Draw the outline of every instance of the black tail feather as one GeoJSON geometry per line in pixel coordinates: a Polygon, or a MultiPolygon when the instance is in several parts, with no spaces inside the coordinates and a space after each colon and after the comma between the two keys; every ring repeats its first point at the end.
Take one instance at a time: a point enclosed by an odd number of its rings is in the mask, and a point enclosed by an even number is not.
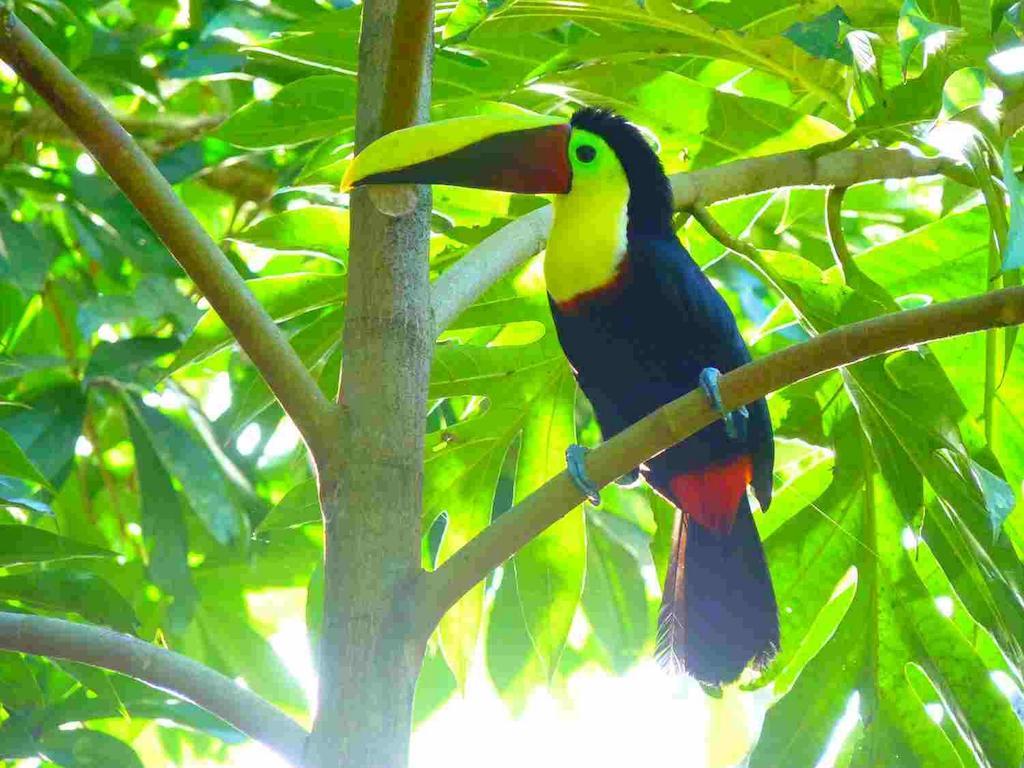
{"type": "Polygon", "coordinates": [[[677,515],[672,555],[668,569],[659,622],[658,656],[667,667],[683,669],[697,681],[710,685],[718,685],[735,681],[749,664],[759,669],[774,656],[779,644],[779,627],[776,601],[762,546],[747,499],[744,493],[732,529],[724,535],[688,521],[685,515],[677,515]]]}

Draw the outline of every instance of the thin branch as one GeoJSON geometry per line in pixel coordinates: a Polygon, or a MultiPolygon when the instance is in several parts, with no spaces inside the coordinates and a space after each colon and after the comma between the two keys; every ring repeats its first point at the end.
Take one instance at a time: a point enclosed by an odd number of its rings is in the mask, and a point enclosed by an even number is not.
{"type": "MultiPolygon", "coordinates": [[[[844,187],[883,179],[921,177],[942,174],[966,184],[974,184],[973,177],[967,169],[945,158],[924,158],[905,150],[874,149],[842,151],[820,156],[812,149],[736,161],[712,168],[676,174],[671,177],[676,210],[691,210],[697,206],[789,187],[844,187]]],[[[508,271],[524,262],[543,249],[552,220],[550,206],[520,218],[481,242],[434,283],[432,300],[438,333],[444,330],[456,317],[508,271]]]]}
{"type": "Polygon", "coordinates": [[[716,240],[722,245],[738,254],[746,257],[756,264],[761,265],[762,257],[754,245],[732,235],[714,218],[703,204],[697,203],[690,209],[696,221],[716,240]]]}
{"type": "Polygon", "coordinates": [[[841,217],[842,202],[846,191],[846,187],[831,187],[826,193],[825,205],[826,215],[826,227],[834,260],[846,282],[849,282],[849,277],[859,269],[850,254],[842,228],[841,217]]]}
{"type": "Polygon", "coordinates": [[[336,413],[280,330],[248,289],[245,282],[138,145],[94,95],[11,12],[0,12],[0,56],[45,100],[91,152],[172,253],[229,328],[259,370],[315,454],[336,432],[336,413]]]}
{"type": "Polygon", "coordinates": [[[0,612],[0,649],[74,661],[122,673],[156,688],[171,692],[194,703],[248,736],[266,745],[297,766],[301,763],[307,732],[300,725],[264,699],[218,672],[187,657],[107,628],[33,615],[0,612]]]}
{"type": "MultiPolygon", "coordinates": [[[[730,410],[813,375],[913,344],[1024,322],[1024,286],[995,291],[973,298],[890,314],[838,328],[750,363],[723,376],[720,383],[724,406],[730,410]]],[[[425,624],[436,623],[448,608],[491,571],[517,552],[526,543],[585,499],[564,471],[499,518],[425,579],[421,608],[425,624]]],[[[588,474],[599,488],[719,418],[702,393],[696,390],[665,405],[587,455],[588,474]]]]}
{"type": "Polygon", "coordinates": [[[758,248],[751,243],[732,235],[717,221],[703,204],[696,203],[691,211],[692,215],[705,230],[710,235],[726,248],[745,258],[758,272],[764,282],[769,286],[780,296],[784,296],[785,292],[779,287],[775,279],[773,271],[758,248]]]}

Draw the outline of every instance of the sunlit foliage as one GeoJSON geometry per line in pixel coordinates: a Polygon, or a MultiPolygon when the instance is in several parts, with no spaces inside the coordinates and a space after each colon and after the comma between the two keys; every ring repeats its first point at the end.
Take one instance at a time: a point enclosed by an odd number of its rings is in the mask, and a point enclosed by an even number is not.
{"type": "MultiPolygon", "coordinates": [[[[80,619],[135,633],[216,667],[308,723],[309,702],[269,643],[279,626],[273,605],[307,605],[308,635],[316,638],[321,590],[319,510],[306,452],[264,383],[146,225],[39,98],[0,67],[0,608],[80,619]]],[[[762,250],[757,264],[728,252],[691,220],[680,219],[680,237],[727,297],[756,356],[829,328],[907,306],[968,296],[1017,281],[1024,258],[1024,210],[1015,171],[1024,149],[1012,135],[1023,121],[1024,25],[1020,4],[971,0],[849,0],[845,2],[460,0],[438,6],[432,113],[435,118],[519,109],[567,115],[578,102],[613,107],[649,131],[670,174],[836,141],[852,148],[899,146],[963,163],[960,182],[941,177],[865,184],[845,194],[841,224],[857,269],[835,267],[820,189],[783,190],[721,203],[711,210],[722,224],[762,250]]],[[[769,398],[778,441],[777,495],[769,513],[758,517],[781,607],[782,651],[753,687],[770,686],[775,698],[750,765],[814,766],[852,699],[860,716],[839,752],[846,765],[1019,767],[1024,669],[1024,375],[1014,330],[947,340],[816,377],[769,398]]],[[[330,397],[342,367],[348,233],[347,197],[337,190],[353,143],[360,8],[341,0],[110,0],[30,0],[18,3],[18,14],[118,115],[231,258],[330,397]]],[[[417,699],[419,720],[441,705],[480,662],[514,712],[533,688],[593,664],[620,673],[650,654],[672,510],[643,487],[607,489],[602,509],[577,509],[459,603],[430,643],[417,699]]],[[[533,262],[496,286],[441,336],[434,360],[427,443],[423,559],[429,569],[564,465],[562,451],[575,435],[593,445],[601,436],[557,346],[537,264],[533,262]]],[[[62,765],[165,763],[195,754],[216,757],[243,737],[200,710],[114,673],[0,652],[0,759],[41,756],[62,765]]],[[[431,264],[438,274],[483,238],[543,200],[439,187],[435,193],[431,264]]]]}

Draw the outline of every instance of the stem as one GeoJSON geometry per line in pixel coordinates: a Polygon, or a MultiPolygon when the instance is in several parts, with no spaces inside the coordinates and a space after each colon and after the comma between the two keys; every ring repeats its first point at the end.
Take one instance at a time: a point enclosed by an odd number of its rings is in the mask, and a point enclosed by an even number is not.
{"type": "Polygon", "coordinates": [[[250,737],[263,743],[298,766],[307,732],[289,717],[265,700],[220,673],[184,656],[110,629],[41,616],[0,612],[0,649],[69,660],[122,673],[154,687],[167,691],[194,703],[250,737]]]}
{"type": "Polygon", "coordinates": [[[141,149],[94,95],[57,59],[13,13],[0,12],[0,57],[27,82],[82,141],[183,267],[238,340],[316,455],[336,432],[337,414],[279,329],[246,286],[245,282],[141,149]]]}
{"type": "MultiPolygon", "coordinates": [[[[904,150],[873,149],[842,151],[820,156],[812,149],[736,161],[712,168],[676,174],[671,177],[675,209],[690,210],[698,206],[786,187],[843,187],[890,178],[920,177],[943,174],[969,185],[977,185],[969,170],[944,158],[922,158],[904,150]]],[[[432,299],[438,333],[444,330],[455,318],[507,272],[535,255],[545,245],[552,218],[550,207],[545,207],[513,222],[481,242],[435,282],[432,299]]]]}
{"type": "Polygon", "coordinates": [[[834,259],[843,277],[845,283],[849,283],[850,276],[856,274],[859,269],[850,254],[842,228],[841,219],[841,206],[847,187],[830,187],[826,193],[826,227],[834,259]]]}
{"type": "Polygon", "coordinates": [[[738,254],[747,258],[759,267],[763,267],[763,259],[757,248],[752,244],[732,235],[714,218],[703,204],[697,203],[692,207],[691,211],[695,219],[714,239],[727,248],[738,254]]]}
{"type": "MultiPolygon", "coordinates": [[[[719,382],[725,408],[733,409],[808,377],[873,356],[911,345],[996,327],[1024,323],[1024,286],[994,291],[978,297],[885,315],[838,328],[754,361],[723,376],[719,382]]],[[[583,501],[583,495],[564,471],[499,518],[426,578],[422,607],[424,623],[436,622],[461,596],[545,528],[583,501]]],[[[720,418],[700,391],[694,391],[663,406],[588,454],[587,467],[590,478],[600,487],[720,418]]]]}
{"type": "MultiPolygon", "coordinates": [[[[991,224],[988,266],[984,291],[990,291],[1001,288],[1003,284],[1001,264],[1008,238],[1007,218],[1003,192],[993,181],[989,169],[989,163],[982,168],[975,168],[977,182],[985,200],[991,224]]],[[[999,331],[990,330],[986,333],[985,344],[985,374],[983,396],[983,414],[984,434],[987,445],[992,446],[994,434],[995,400],[999,382],[998,360],[999,340],[999,331]]],[[[982,149],[985,160],[991,159],[987,149],[982,149]]]]}
{"type": "MultiPolygon", "coordinates": [[[[1000,193],[989,180],[989,184],[982,186],[992,223],[992,233],[990,238],[988,267],[985,291],[997,290],[1003,287],[1003,278],[1001,264],[1008,236],[1006,230],[1006,214],[1001,191],[1000,193]]],[[[992,329],[986,332],[985,345],[985,372],[983,418],[986,444],[991,447],[993,442],[995,422],[995,399],[1000,379],[999,374],[999,330],[992,329]]]]}
{"type": "MultiPolygon", "coordinates": [[[[996,329],[986,330],[985,343],[985,370],[983,419],[986,444],[991,447],[993,443],[995,420],[995,402],[999,381],[999,341],[1000,331],[996,329]]],[[[986,291],[1000,290],[1003,286],[1000,253],[996,248],[990,247],[989,269],[986,284],[986,291]]]]}

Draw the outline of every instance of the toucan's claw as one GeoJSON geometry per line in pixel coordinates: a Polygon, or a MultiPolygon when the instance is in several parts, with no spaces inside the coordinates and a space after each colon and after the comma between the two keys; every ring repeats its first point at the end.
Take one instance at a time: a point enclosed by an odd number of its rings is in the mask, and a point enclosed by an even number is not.
{"type": "Polygon", "coordinates": [[[615,482],[617,485],[627,487],[633,486],[639,480],[640,474],[639,466],[618,478],[615,482]]]}
{"type": "Polygon", "coordinates": [[[726,434],[731,440],[745,440],[747,435],[748,412],[746,406],[741,406],[734,411],[726,411],[721,398],[718,381],[721,375],[718,369],[710,367],[702,370],[699,376],[699,383],[701,388],[705,393],[714,409],[720,413],[724,423],[726,434]]]}
{"type": "Polygon", "coordinates": [[[601,506],[601,497],[598,489],[588,476],[585,465],[585,457],[590,450],[578,444],[571,444],[566,451],[567,469],[574,483],[584,494],[593,506],[601,506]]]}

